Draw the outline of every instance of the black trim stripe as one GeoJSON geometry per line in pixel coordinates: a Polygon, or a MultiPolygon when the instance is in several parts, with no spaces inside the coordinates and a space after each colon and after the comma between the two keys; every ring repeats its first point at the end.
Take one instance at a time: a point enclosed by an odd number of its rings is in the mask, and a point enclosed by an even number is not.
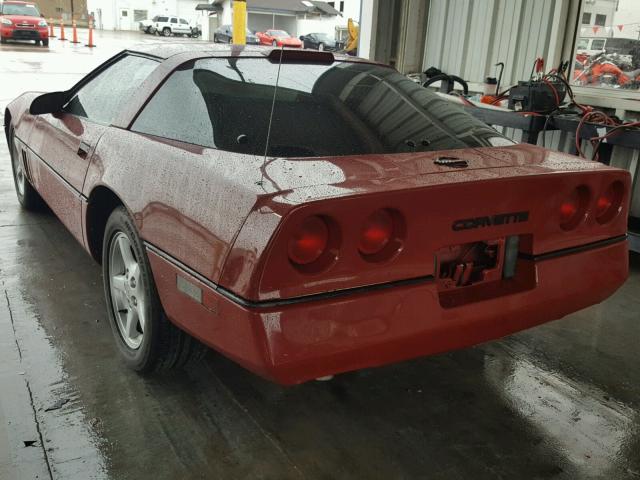
{"type": "MultiPolygon", "coordinates": [[[[148,242],[144,241],[145,247],[162,258],[238,305],[248,308],[268,308],[291,305],[314,301],[336,298],[366,292],[373,292],[397,287],[417,285],[434,281],[435,277],[430,275],[409,279],[351,288],[329,292],[285,299],[258,301],[248,300],[211,281],[181,262],[175,259],[162,250],[148,242]]],[[[581,252],[614,244],[626,240],[626,234],[613,238],[584,245],[538,255],[519,254],[519,258],[536,261],[540,261],[581,252]]]]}
{"type": "Polygon", "coordinates": [[[213,282],[207,279],[200,274],[148,242],[144,241],[145,247],[149,250],[195,278],[210,288],[215,290],[222,295],[235,303],[248,308],[269,308],[297,304],[301,303],[336,298],[366,292],[372,292],[396,287],[416,285],[433,281],[434,277],[429,275],[416,278],[385,283],[351,288],[340,290],[284,299],[257,301],[248,300],[213,282]]]}
{"type": "Polygon", "coordinates": [[[519,253],[519,258],[536,261],[541,261],[582,252],[589,250],[603,247],[622,242],[627,239],[627,235],[625,234],[619,236],[575,247],[571,247],[551,252],[535,255],[523,253],[519,253]]]}

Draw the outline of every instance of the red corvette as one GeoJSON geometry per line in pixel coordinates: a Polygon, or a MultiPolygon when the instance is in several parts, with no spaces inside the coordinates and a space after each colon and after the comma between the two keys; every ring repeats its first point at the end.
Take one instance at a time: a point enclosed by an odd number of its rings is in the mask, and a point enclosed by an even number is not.
{"type": "Polygon", "coordinates": [[[297,38],[293,37],[285,31],[281,30],[268,30],[264,32],[257,32],[256,35],[258,37],[260,44],[280,47],[297,48],[303,48],[303,42],[297,38]]]}
{"type": "Polygon", "coordinates": [[[0,2],[0,39],[1,43],[5,43],[9,40],[33,40],[36,44],[49,45],[47,22],[42,18],[37,6],[33,3],[29,2],[15,1],[8,1],[0,2]]]}
{"type": "Polygon", "coordinates": [[[466,347],[559,318],[607,298],[627,279],[628,271],[626,228],[631,175],[625,171],[533,146],[515,144],[457,107],[386,66],[326,52],[179,44],[150,46],[116,55],[68,91],[44,94],[26,93],[9,104],[4,116],[18,199],[28,210],[45,201],[92,257],[102,263],[107,308],[115,340],[127,364],[140,372],[180,365],[209,346],[255,372],[281,384],[293,384],[328,375],[466,347]]]}

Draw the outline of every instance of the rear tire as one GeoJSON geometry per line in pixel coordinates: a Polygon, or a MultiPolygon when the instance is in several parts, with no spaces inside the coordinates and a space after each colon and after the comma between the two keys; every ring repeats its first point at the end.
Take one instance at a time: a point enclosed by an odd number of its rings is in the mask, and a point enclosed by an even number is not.
{"type": "Polygon", "coordinates": [[[30,211],[37,211],[42,209],[44,202],[39,194],[32,186],[27,178],[22,156],[18,150],[15,141],[15,133],[13,128],[10,129],[10,143],[9,147],[15,188],[17,197],[19,202],[24,209],[30,211]]]}
{"type": "Polygon", "coordinates": [[[318,51],[324,51],[325,48],[324,43],[320,43],[318,46],[318,51]]]}
{"type": "Polygon", "coordinates": [[[207,348],[195,339],[176,327],[167,319],[159,299],[150,265],[143,244],[138,235],[134,223],[124,207],[117,207],[108,219],[103,240],[102,264],[105,296],[110,323],[117,347],[127,366],[140,373],[176,368],[200,359],[206,354],[207,348]]]}
{"type": "Polygon", "coordinates": [[[7,39],[3,37],[0,37],[0,42],[1,44],[5,44],[7,43],[7,39]]]}

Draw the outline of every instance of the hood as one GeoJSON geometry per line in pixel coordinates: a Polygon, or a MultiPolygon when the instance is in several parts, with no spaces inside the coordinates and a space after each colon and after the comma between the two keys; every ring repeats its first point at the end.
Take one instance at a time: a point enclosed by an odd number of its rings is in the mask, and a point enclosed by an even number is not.
{"type": "Polygon", "coordinates": [[[288,202],[297,203],[316,199],[382,191],[386,191],[499,178],[548,174],[571,171],[575,172],[611,168],[597,162],[588,161],[566,154],[550,151],[533,145],[521,144],[501,148],[495,147],[428,152],[392,154],[361,155],[319,158],[276,158],[265,165],[265,178],[274,189],[287,197],[288,202]],[[467,166],[462,169],[434,162],[439,159],[453,158],[465,161],[467,166]]]}

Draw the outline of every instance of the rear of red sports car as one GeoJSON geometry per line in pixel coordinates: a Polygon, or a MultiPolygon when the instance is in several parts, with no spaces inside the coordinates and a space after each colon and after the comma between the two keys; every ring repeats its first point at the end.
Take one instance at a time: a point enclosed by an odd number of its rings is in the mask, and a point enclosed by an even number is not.
{"type": "MultiPolygon", "coordinates": [[[[240,229],[215,285],[180,270],[158,251],[149,253],[166,313],[181,327],[253,371],[287,385],[346,371],[374,366],[477,344],[562,317],[607,298],[626,280],[628,272],[628,250],[625,236],[630,178],[628,172],[528,145],[515,145],[458,109],[389,69],[360,64],[302,65],[282,64],[267,158],[256,183],[265,190],[240,229]],[[296,125],[296,136],[278,125],[296,125]],[[427,118],[418,113],[417,106],[428,108],[427,118]]],[[[245,91],[256,110],[261,100],[259,91],[245,91]]],[[[225,111],[223,97],[216,102],[225,111]]]]}
{"type": "MultiPolygon", "coordinates": [[[[151,98],[134,98],[115,120],[109,118],[98,127],[84,118],[105,113],[91,102],[102,93],[95,87],[90,98],[71,91],[65,106],[54,116],[17,113],[34,95],[20,99],[9,106],[17,139],[14,160],[30,159],[23,172],[91,254],[102,253],[107,303],[120,297],[117,314],[133,312],[141,281],[152,280],[143,306],[158,300],[159,309],[141,313],[140,329],[127,320],[127,333],[139,343],[122,343],[123,331],[113,327],[117,343],[139,371],[155,368],[151,360],[133,358],[145,349],[163,354],[148,330],[168,317],[175,325],[256,373],[283,384],[295,384],[315,378],[470,346],[559,318],[609,297],[628,275],[627,218],[631,175],[621,170],[529,145],[517,145],[457,107],[387,67],[327,53],[295,50],[235,49],[217,53],[183,52],[160,62],[127,51],[104,71],[135,69],[151,98]],[[68,157],[87,170],[73,170],[83,191],[63,202],[60,197],[69,191],[37,156],[51,154],[44,136],[50,122],[71,132],[90,129],[99,140],[85,161],[77,161],[75,144],[68,157]],[[150,272],[117,290],[129,261],[150,272]],[[95,221],[105,190],[118,208],[103,214],[107,227],[95,221]],[[136,259],[117,258],[116,242],[126,238],[138,247],[130,252],[136,259]],[[140,65],[153,72],[146,79],[140,65]]],[[[47,159],[52,166],[65,160],[61,155],[47,159]]]]}

